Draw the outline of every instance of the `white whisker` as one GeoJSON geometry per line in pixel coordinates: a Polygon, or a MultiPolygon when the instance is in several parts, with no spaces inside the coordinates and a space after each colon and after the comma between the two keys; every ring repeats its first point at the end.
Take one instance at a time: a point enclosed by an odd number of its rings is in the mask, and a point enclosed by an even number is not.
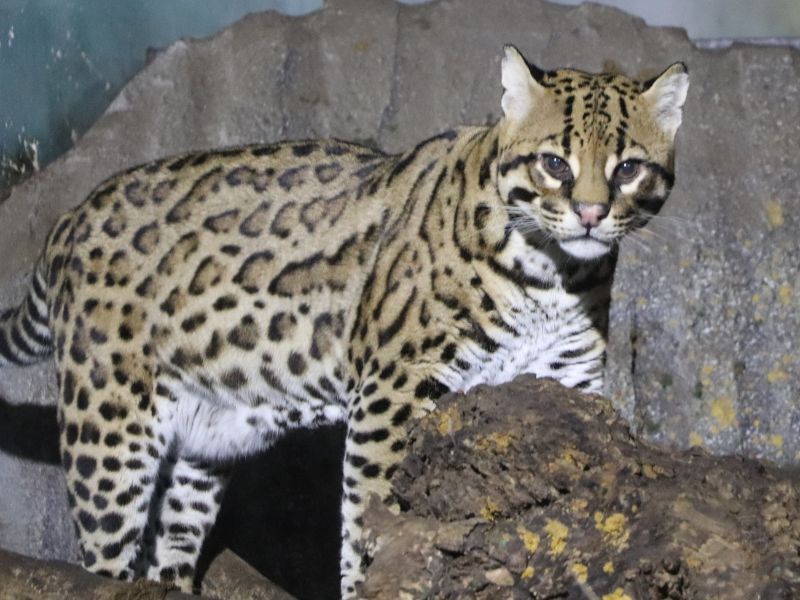
{"type": "Polygon", "coordinates": [[[640,230],[640,232],[649,234],[664,241],[673,241],[677,240],[682,241],[687,241],[691,239],[691,236],[686,235],[685,232],[672,226],[674,224],[666,224],[655,221],[651,221],[645,228],[640,230]]]}
{"type": "Polygon", "coordinates": [[[642,238],[639,231],[632,231],[622,240],[629,240],[639,249],[649,254],[652,253],[652,249],[649,244],[649,240],[646,240],[642,238]]]}

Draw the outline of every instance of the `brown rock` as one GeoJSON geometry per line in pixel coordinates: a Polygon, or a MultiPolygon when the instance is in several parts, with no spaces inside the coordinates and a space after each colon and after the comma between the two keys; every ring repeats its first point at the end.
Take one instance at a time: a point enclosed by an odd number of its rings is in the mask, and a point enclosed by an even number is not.
{"type": "Polygon", "coordinates": [[[471,598],[600,598],[745,599],[761,597],[798,597],[800,593],[800,564],[794,540],[800,536],[800,475],[748,459],[713,457],[699,449],[683,452],[660,450],[633,437],[608,401],[527,376],[498,388],[479,387],[468,394],[446,396],[437,410],[410,431],[410,453],[392,482],[403,512],[396,517],[373,501],[365,519],[377,554],[368,570],[363,594],[368,598],[402,597],[471,598]],[[457,432],[442,432],[441,420],[456,418],[461,425],[457,432]]]}

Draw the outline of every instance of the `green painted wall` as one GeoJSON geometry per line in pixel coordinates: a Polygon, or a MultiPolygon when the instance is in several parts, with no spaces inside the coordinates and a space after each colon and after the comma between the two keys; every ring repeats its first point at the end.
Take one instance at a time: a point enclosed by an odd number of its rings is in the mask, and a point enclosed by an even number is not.
{"type": "Polygon", "coordinates": [[[62,153],[98,118],[128,80],[145,65],[148,49],[164,48],[179,38],[207,36],[251,12],[272,9],[294,15],[307,13],[320,7],[323,0],[228,0],[224,1],[182,0],[0,0],[0,187],[23,176],[33,165],[42,166],[62,153]]]}
{"type": "MultiPolygon", "coordinates": [[[[10,185],[24,178],[32,169],[41,167],[63,153],[98,118],[125,83],[145,65],[148,49],[162,49],[181,37],[206,37],[250,12],[272,9],[297,16],[321,8],[322,0],[0,0],[0,201],[10,185]]],[[[773,37],[800,37],[800,0],[602,0],[606,3],[643,17],[649,24],[683,26],[692,38],[773,37]]],[[[579,4],[582,0],[555,0],[565,4],[579,4]]],[[[427,0],[403,0],[407,3],[420,3],[427,0]]]]}

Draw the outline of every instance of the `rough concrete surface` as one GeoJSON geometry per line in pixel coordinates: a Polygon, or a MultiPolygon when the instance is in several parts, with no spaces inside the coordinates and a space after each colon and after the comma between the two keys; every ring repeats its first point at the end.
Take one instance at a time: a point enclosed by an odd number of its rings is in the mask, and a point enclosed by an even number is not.
{"type": "Polygon", "coordinates": [[[794,49],[738,46],[719,52],[695,52],[689,57],[692,85],[679,147],[677,188],[662,217],[654,222],[644,244],[631,243],[624,249],[617,273],[611,316],[608,391],[637,429],[658,440],[683,446],[701,444],[716,452],[765,457],[785,464],[800,461],[800,267],[797,228],[800,223],[800,53],[794,49]]]}
{"type": "Polygon", "coordinates": [[[66,599],[85,600],[293,600],[293,598],[257,574],[252,572],[252,568],[230,552],[222,553],[211,567],[207,576],[210,581],[209,588],[220,590],[219,594],[198,596],[179,592],[169,585],[140,579],[132,583],[119,581],[90,573],[77,565],[55,560],[38,560],[11,552],[0,548],[0,600],[62,600],[66,599]],[[221,591],[224,585],[226,592],[221,591]]]}
{"type": "MultiPolygon", "coordinates": [[[[377,143],[387,151],[398,151],[451,125],[491,121],[499,115],[499,62],[503,43],[512,42],[541,67],[574,66],[588,70],[619,69],[631,75],[649,76],[678,59],[689,64],[692,82],[678,142],[677,188],[649,233],[623,243],[612,308],[608,395],[636,429],[656,440],[683,446],[698,444],[718,453],[740,453],[790,463],[800,459],[800,339],[797,226],[800,222],[800,52],[789,48],[738,45],[722,50],[697,50],[681,30],[647,27],[640,19],[597,5],[566,7],[537,0],[443,0],[420,6],[401,5],[389,0],[331,0],[324,10],[298,19],[269,13],[251,15],[209,39],[174,43],[131,81],[100,120],[66,155],[17,188],[0,208],[0,307],[17,302],[48,230],[58,214],[75,205],[106,176],[130,165],[187,150],[287,138],[334,136],[377,143]]],[[[50,558],[75,556],[59,469],[5,454],[0,459],[0,479],[8,483],[0,493],[0,547],[50,558]]],[[[53,368],[49,365],[30,369],[5,369],[0,378],[0,397],[11,403],[53,403],[53,368]]]]}

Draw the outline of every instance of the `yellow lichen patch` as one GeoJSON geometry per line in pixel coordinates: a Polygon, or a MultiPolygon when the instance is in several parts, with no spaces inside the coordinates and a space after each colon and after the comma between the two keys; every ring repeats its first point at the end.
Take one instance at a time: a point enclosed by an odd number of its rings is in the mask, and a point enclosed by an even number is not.
{"type": "Polygon", "coordinates": [[[587,454],[576,449],[566,449],[562,455],[562,460],[582,470],[589,461],[589,457],[587,454]]]}
{"type": "Polygon", "coordinates": [[[585,466],[590,460],[588,455],[574,448],[566,448],[561,455],[552,462],[547,465],[550,472],[562,472],[566,471],[573,474],[583,473],[585,466]]]}
{"type": "Polygon", "coordinates": [[[725,428],[733,426],[736,422],[737,418],[736,410],[731,399],[729,397],[723,396],[712,401],[711,406],[711,415],[717,422],[721,428],[725,428]]]}
{"type": "Polygon", "coordinates": [[[779,434],[772,434],[769,439],[771,445],[778,449],[783,449],[784,440],[783,436],[779,434]]]}
{"type": "Polygon", "coordinates": [[[370,46],[370,42],[362,39],[357,41],[353,44],[353,49],[357,52],[365,52],[369,50],[370,46]]]}
{"type": "Polygon", "coordinates": [[[614,513],[605,518],[603,513],[599,511],[594,514],[595,525],[596,529],[602,533],[605,540],[618,548],[626,547],[630,534],[627,525],[627,519],[625,515],[621,513],[614,513]]]}
{"type": "Polygon", "coordinates": [[[532,532],[523,526],[517,526],[517,532],[521,539],[527,552],[531,554],[535,553],[540,544],[540,537],[537,533],[532,532]]]}
{"type": "Polygon", "coordinates": [[[642,467],[643,474],[650,479],[656,479],[659,477],[672,477],[674,474],[674,469],[656,464],[643,464],[642,467]]]}
{"type": "Polygon", "coordinates": [[[570,566],[570,570],[574,576],[577,581],[581,583],[586,583],[588,576],[588,567],[581,563],[574,563],[570,566]]]}
{"type": "Polygon", "coordinates": [[[779,300],[783,305],[788,306],[792,304],[793,297],[794,291],[791,285],[785,284],[780,287],[777,294],[779,300]]]}
{"type": "Polygon", "coordinates": [[[710,375],[714,370],[714,365],[704,364],[702,368],[702,375],[706,377],[710,375]]]}
{"type": "Polygon", "coordinates": [[[616,588],[614,591],[608,594],[604,594],[602,597],[602,600],[634,600],[626,594],[622,588],[616,588]]]}
{"type": "Polygon", "coordinates": [[[695,569],[700,568],[703,564],[703,562],[697,554],[692,553],[686,557],[686,563],[690,568],[695,569]]]}
{"type": "Polygon", "coordinates": [[[694,431],[689,433],[689,446],[703,446],[703,440],[702,436],[698,433],[694,431]]]}
{"type": "Polygon", "coordinates": [[[439,414],[439,419],[437,425],[437,431],[443,436],[452,434],[460,430],[463,426],[459,412],[455,406],[451,406],[439,414]]]}
{"type": "Polygon", "coordinates": [[[779,201],[775,200],[769,200],[765,202],[765,210],[767,219],[771,228],[774,229],[784,225],[784,219],[782,207],[779,201]]]}
{"type": "Polygon", "coordinates": [[[549,520],[545,528],[545,532],[547,533],[550,543],[549,553],[554,556],[562,553],[566,547],[567,539],[569,532],[567,526],[557,520],[549,520]]]}
{"type": "Polygon", "coordinates": [[[614,566],[612,561],[608,561],[603,565],[602,569],[604,573],[609,574],[613,574],[615,571],[614,566]]]}
{"type": "Polygon", "coordinates": [[[758,304],[761,302],[762,298],[761,294],[755,293],[751,296],[751,302],[754,304],[758,304]]]}
{"type": "Polygon", "coordinates": [[[788,373],[782,369],[777,367],[767,372],[767,378],[768,382],[772,384],[777,383],[782,383],[788,381],[789,377],[788,373]]]}
{"type": "Polygon", "coordinates": [[[522,572],[520,576],[522,580],[528,580],[532,578],[534,574],[534,568],[531,566],[527,566],[522,572]]]}
{"type": "Polygon", "coordinates": [[[648,464],[644,464],[642,467],[642,474],[649,479],[656,479],[657,477],[652,465],[648,464]]]}
{"type": "Polygon", "coordinates": [[[576,512],[581,512],[585,511],[588,505],[588,500],[581,498],[578,498],[571,500],[569,506],[571,511],[576,512]]]}
{"type": "Polygon", "coordinates": [[[495,450],[502,453],[507,451],[513,439],[511,435],[498,432],[493,432],[478,438],[475,442],[476,447],[481,450],[495,450]]]}
{"type": "Polygon", "coordinates": [[[483,518],[488,521],[493,521],[499,512],[499,507],[491,498],[487,498],[480,512],[483,518]]]}

